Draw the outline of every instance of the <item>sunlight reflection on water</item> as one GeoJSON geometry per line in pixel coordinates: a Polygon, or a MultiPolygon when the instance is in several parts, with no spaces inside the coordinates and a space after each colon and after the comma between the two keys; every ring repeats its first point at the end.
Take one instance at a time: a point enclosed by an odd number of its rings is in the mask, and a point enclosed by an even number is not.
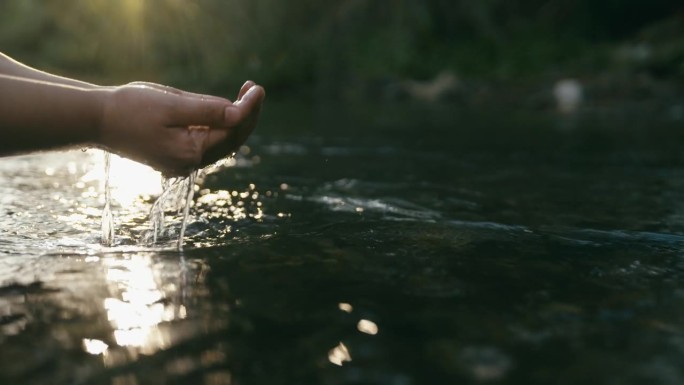
{"type": "Polygon", "coordinates": [[[188,273],[182,261],[177,264],[165,264],[164,272],[160,271],[156,254],[134,253],[129,255],[113,254],[101,257],[89,257],[90,261],[98,262],[102,270],[106,292],[96,294],[93,300],[100,301],[100,305],[111,328],[109,334],[111,338],[103,340],[94,335],[82,340],[83,350],[94,355],[102,355],[108,366],[121,364],[121,347],[126,353],[125,355],[134,359],[140,354],[149,355],[168,348],[181,337],[182,333],[172,333],[172,329],[163,325],[186,319],[188,311],[182,300],[184,274],[188,273]]]}
{"type": "MultiPolygon", "coordinates": [[[[101,150],[76,151],[34,154],[7,158],[0,163],[0,214],[0,231],[4,235],[0,242],[0,251],[12,256],[22,249],[30,255],[44,254],[48,249],[51,254],[63,252],[82,254],[96,253],[104,250],[128,252],[167,249],[173,247],[178,238],[182,213],[168,205],[165,209],[168,230],[159,242],[151,246],[140,244],[152,227],[149,218],[153,199],[162,192],[161,174],[148,167],[114,155],[111,157],[110,180],[112,203],[111,209],[115,236],[114,248],[100,246],[102,213],[105,201],[104,190],[104,154],[101,150]]],[[[277,198],[278,192],[258,190],[254,183],[232,190],[217,190],[195,187],[197,196],[192,203],[186,241],[194,247],[201,247],[221,245],[233,238],[232,233],[236,231],[235,223],[246,219],[257,222],[264,221],[263,201],[277,198]]],[[[251,164],[240,164],[240,158],[226,158],[209,168],[206,175],[231,167],[252,167],[251,164]]],[[[199,179],[198,184],[202,185],[204,181],[199,179]]]]}
{"type": "MultiPolygon", "coordinates": [[[[103,193],[105,172],[103,152],[97,150],[27,155],[5,159],[0,165],[0,212],[8,215],[0,216],[0,254],[4,255],[0,262],[0,285],[17,282],[19,291],[40,277],[40,283],[71,292],[82,285],[85,290],[75,290],[62,306],[68,307],[73,303],[89,303],[87,311],[103,315],[108,331],[103,331],[100,326],[94,326],[95,333],[86,332],[79,342],[83,351],[93,355],[102,355],[106,365],[117,365],[134,360],[140,354],[149,355],[170,347],[174,343],[195,333],[193,323],[186,318],[192,313],[182,300],[187,290],[184,275],[193,269],[185,264],[181,255],[169,262],[160,262],[158,252],[164,245],[152,248],[138,245],[137,240],[143,228],[149,227],[148,217],[152,198],[162,192],[161,175],[149,167],[112,155],[110,174],[113,216],[118,238],[126,242],[107,248],[100,245],[98,239],[104,197],[103,193]],[[63,274],[82,278],[73,281],[63,274]],[[183,320],[183,326],[176,325],[183,320]]],[[[229,233],[235,221],[246,218],[260,220],[262,216],[261,196],[252,183],[247,189],[235,191],[203,189],[199,208],[194,209],[193,218],[201,220],[199,225],[222,234],[229,233]]],[[[4,336],[20,333],[29,321],[22,317],[1,330],[4,336]],[[13,334],[9,327],[17,328],[13,334]]],[[[22,311],[20,304],[7,303],[3,306],[11,316],[22,311]]],[[[214,245],[206,241],[194,245],[214,245]]],[[[220,167],[235,165],[233,161],[220,167]]],[[[171,220],[177,216],[169,212],[171,220]]]]}
{"type": "Polygon", "coordinates": [[[105,260],[107,282],[115,286],[120,294],[120,298],[111,297],[104,300],[104,307],[107,312],[108,318],[114,328],[114,336],[118,345],[135,347],[140,349],[142,353],[148,354],[166,346],[169,339],[157,329],[157,324],[175,319],[173,308],[167,309],[161,301],[164,297],[157,284],[149,256],[134,256],[126,259],[105,260]]]}
{"type": "MultiPolygon", "coordinates": [[[[112,198],[122,206],[129,206],[135,202],[140,196],[151,196],[161,194],[161,174],[149,167],[139,163],[111,154],[111,166],[109,175],[112,194],[112,198]]],[[[105,173],[104,160],[104,153],[100,151],[92,154],[91,160],[93,167],[86,174],[81,177],[81,181],[86,183],[95,181],[100,183],[100,189],[104,188],[105,173]]]]}

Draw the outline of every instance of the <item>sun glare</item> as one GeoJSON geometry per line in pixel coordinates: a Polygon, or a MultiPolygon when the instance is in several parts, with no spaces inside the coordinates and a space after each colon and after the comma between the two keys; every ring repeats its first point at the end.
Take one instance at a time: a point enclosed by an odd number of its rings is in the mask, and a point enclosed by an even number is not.
{"type": "Polygon", "coordinates": [[[118,258],[104,261],[107,268],[106,280],[115,287],[115,291],[119,293],[118,298],[112,297],[105,299],[104,304],[109,320],[114,328],[114,337],[118,345],[140,349],[141,353],[151,353],[164,348],[170,343],[169,338],[158,326],[162,322],[171,321],[177,317],[174,306],[164,306],[164,295],[158,285],[153,268],[152,260],[148,257],[140,255],[125,259],[118,258]]]}
{"type": "MultiPolygon", "coordinates": [[[[109,174],[112,199],[122,206],[128,206],[132,204],[141,196],[153,196],[162,193],[161,182],[161,174],[149,167],[133,161],[112,154],[109,174]]],[[[94,167],[86,174],[81,179],[82,182],[86,182],[100,181],[102,190],[105,180],[104,155],[97,154],[94,167]]]]}

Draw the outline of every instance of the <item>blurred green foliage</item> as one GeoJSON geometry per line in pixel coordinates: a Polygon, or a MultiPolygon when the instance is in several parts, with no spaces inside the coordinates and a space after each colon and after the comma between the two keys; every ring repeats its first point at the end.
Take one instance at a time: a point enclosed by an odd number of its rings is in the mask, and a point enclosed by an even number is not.
{"type": "Polygon", "coordinates": [[[286,96],[306,95],[355,98],[370,95],[379,86],[400,79],[428,79],[447,69],[461,77],[494,80],[534,77],[546,72],[605,65],[607,55],[596,54],[609,45],[624,41],[656,44],[664,38],[669,48],[656,52],[658,71],[677,76],[684,74],[682,34],[682,1],[678,0],[337,0],[324,1],[304,0],[22,0],[1,2],[0,7],[0,50],[32,66],[62,74],[101,83],[116,83],[138,80],[161,82],[185,88],[226,94],[225,90],[235,90],[244,79],[251,78],[267,86],[270,92],[286,96]],[[639,32],[668,19],[671,32],[643,36],[639,32]]]}

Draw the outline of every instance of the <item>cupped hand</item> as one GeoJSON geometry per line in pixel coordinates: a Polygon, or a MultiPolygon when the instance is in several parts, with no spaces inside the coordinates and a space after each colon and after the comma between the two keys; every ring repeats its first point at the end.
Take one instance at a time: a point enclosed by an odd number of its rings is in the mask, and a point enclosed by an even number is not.
{"type": "Polygon", "coordinates": [[[233,124],[226,128],[218,127],[207,132],[208,136],[206,143],[206,150],[200,166],[205,166],[213,163],[229,154],[236,152],[247,139],[250,135],[256,126],[265,95],[264,89],[251,81],[247,81],[242,87],[234,104],[226,108],[226,114],[231,117],[233,124]]]}
{"type": "Polygon", "coordinates": [[[235,103],[223,98],[192,93],[157,84],[137,82],[107,90],[99,130],[98,144],[115,153],[146,164],[169,176],[187,175],[191,170],[208,165],[236,151],[246,140],[256,125],[265,94],[263,88],[248,80],[242,87],[235,103]]]}

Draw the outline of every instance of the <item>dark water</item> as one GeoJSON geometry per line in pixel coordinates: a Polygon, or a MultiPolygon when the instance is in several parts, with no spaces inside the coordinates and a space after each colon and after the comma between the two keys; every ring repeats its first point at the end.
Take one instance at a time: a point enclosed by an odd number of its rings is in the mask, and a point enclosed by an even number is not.
{"type": "Polygon", "coordinates": [[[183,253],[170,247],[137,248],[133,241],[144,227],[149,198],[117,209],[119,247],[99,248],[99,184],[78,178],[89,169],[79,153],[2,160],[0,170],[0,384],[419,384],[492,383],[515,384],[679,384],[684,382],[684,139],[682,122],[670,107],[630,106],[562,118],[551,113],[497,110],[471,111],[413,106],[344,108],[273,104],[264,109],[264,121],[235,166],[207,176],[200,188],[183,253]],[[45,176],[46,163],[56,166],[45,176]]]}

